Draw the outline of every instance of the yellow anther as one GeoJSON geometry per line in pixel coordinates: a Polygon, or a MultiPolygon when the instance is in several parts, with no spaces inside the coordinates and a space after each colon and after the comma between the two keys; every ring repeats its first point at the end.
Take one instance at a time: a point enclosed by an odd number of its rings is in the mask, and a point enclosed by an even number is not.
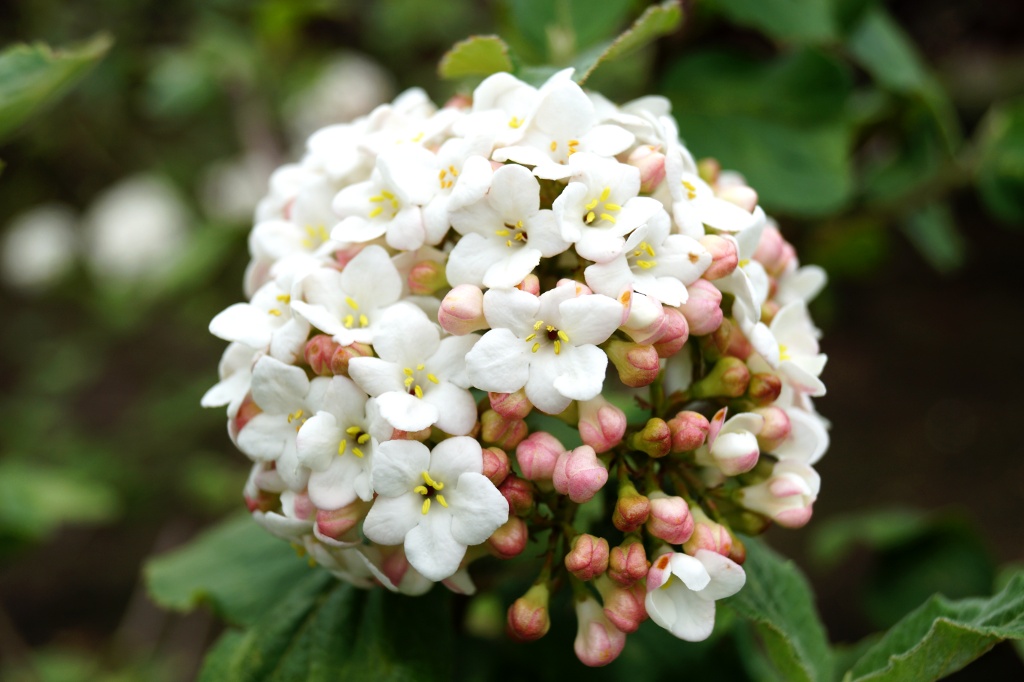
{"type": "Polygon", "coordinates": [[[338,449],[338,455],[340,456],[344,454],[346,450],[347,446],[347,439],[342,439],[339,444],[338,449]]]}
{"type": "Polygon", "coordinates": [[[423,371],[421,370],[425,369],[425,365],[422,363],[416,365],[416,370],[423,371]]]}
{"type": "Polygon", "coordinates": [[[521,229],[523,226],[523,222],[524,221],[520,220],[516,222],[516,227],[521,229]]]}
{"type": "Polygon", "coordinates": [[[523,120],[515,116],[513,116],[508,123],[509,127],[514,129],[518,128],[523,124],[523,120]]]}
{"type": "Polygon", "coordinates": [[[422,388],[418,385],[417,385],[415,386],[414,387],[414,391],[415,397],[420,398],[422,399],[424,395],[422,388]]]}
{"type": "Polygon", "coordinates": [[[526,235],[522,232],[518,232],[514,237],[515,240],[520,241],[526,241],[527,239],[526,235]]]}
{"type": "Polygon", "coordinates": [[[448,169],[450,173],[454,176],[458,176],[459,174],[455,167],[453,165],[449,165],[448,169]]]}
{"type": "Polygon", "coordinates": [[[410,376],[405,378],[404,383],[404,384],[407,389],[412,386],[412,385],[415,381],[414,377],[410,376]]]}
{"type": "Polygon", "coordinates": [[[290,423],[301,418],[304,414],[304,410],[298,408],[295,412],[288,414],[287,418],[287,422],[290,423]]]}
{"type": "Polygon", "coordinates": [[[531,341],[536,337],[536,333],[532,333],[524,339],[527,343],[531,341]]]}
{"type": "Polygon", "coordinates": [[[779,347],[780,353],[779,360],[782,361],[790,360],[791,356],[788,353],[788,348],[785,344],[780,344],[779,347]]]}
{"type": "Polygon", "coordinates": [[[349,435],[354,436],[361,432],[361,428],[357,426],[352,426],[347,428],[345,432],[349,435]]]}
{"type": "Polygon", "coordinates": [[[383,202],[385,197],[381,195],[377,195],[370,198],[369,201],[375,203],[383,202]]]}
{"type": "Polygon", "coordinates": [[[655,257],[656,254],[653,248],[647,243],[643,242],[641,246],[651,257],[655,257]]]}
{"type": "Polygon", "coordinates": [[[443,489],[444,485],[443,483],[433,480],[427,471],[422,471],[421,474],[426,484],[438,490],[443,489]]]}
{"type": "Polygon", "coordinates": [[[354,318],[352,315],[348,315],[343,319],[343,323],[346,328],[351,329],[354,324],[354,318]]]}
{"type": "Polygon", "coordinates": [[[609,214],[607,213],[601,213],[600,218],[609,222],[614,223],[616,222],[615,218],[609,214]]]}
{"type": "Polygon", "coordinates": [[[696,189],[694,185],[688,181],[684,180],[683,179],[682,184],[687,191],[687,198],[692,200],[692,199],[696,198],[696,189]]]}
{"type": "Polygon", "coordinates": [[[427,374],[427,376],[428,380],[435,384],[439,384],[439,381],[435,375],[431,374],[427,374]]]}
{"type": "Polygon", "coordinates": [[[374,218],[381,214],[383,212],[383,208],[379,206],[372,209],[369,213],[369,218],[374,218]]]}
{"type": "Polygon", "coordinates": [[[606,202],[610,195],[610,187],[605,187],[602,191],[600,198],[600,202],[606,202]]]}
{"type": "Polygon", "coordinates": [[[388,191],[384,190],[382,190],[381,195],[386,198],[390,200],[395,198],[394,194],[388,191]]]}
{"type": "Polygon", "coordinates": [[[559,340],[555,340],[553,343],[554,351],[556,355],[560,353],[561,342],[559,340]]]}
{"type": "Polygon", "coordinates": [[[368,325],[368,317],[364,314],[360,314],[359,317],[360,326],[363,327],[367,327],[368,325]]]}
{"type": "Polygon", "coordinates": [[[430,498],[426,498],[423,502],[421,509],[421,513],[425,516],[428,512],[430,507],[431,502],[430,498]]]}
{"type": "Polygon", "coordinates": [[[560,330],[557,333],[558,337],[564,342],[568,343],[569,341],[569,337],[564,331],[560,330]]]}
{"type": "Polygon", "coordinates": [[[444,508],[448,508],[448,504],[445,499],[443,495],[439,494],[435,496],[437,500],[444,508]]]}
{"type": "Polygon", "coordinates": [[[358,447],[354,447],[353,450],[353,454],[359,458],[363,458],[364,454],[358,447]]]}
{"type": "Polygon", "coordinates": [[[440,169],[438,176],[439,180],[443,181],[447,173],[443,168],[441,171],[440,169]]]}
{"type": "Polygon", "coordinates": [[[611,203],[605,203],[605,206],[606,210],[613,211],[617,211],[621,210],[621,206],[617,204],[611,203]]]}
{"type": "Polygon", "coordinates": [[[743,259],[739,261],[738,266],[742,268],[747,266],[748,264],[749,266],[750,260],[748,259],[743,259]]]}
{"type": "Polygon", "coordinates": [[[552,325],[546,325],[546,331],[551,332],[555,331],[555,327],[552,325]]]}
{"type": "Polygon", "coordinates": [[[412,376],[414,372],[412,368],[407,367],[403,369],[403,373],[407,376],[412,376]]]}
{"type": "Polygon", "coordinates": [[[593,222],[595,218],[595,214],[593,211],[589,211],[586,216],[585,218],[585,222],[589,224],[589,223],[593,222]]]}
{"type": "Polygon", "coordinates": [[[357,441],[358,444],[364,444],[370,440],[370,435],[365,433],[361,434],[363,435],[358,436],[357,441]]]}
{"type": "Polygon", "coordinates": [[[355,300],[350,297],[346,296],[345,299],[346,304],[353,310],[359,310],[359,304],[355,300]]]}
{"type": "Polygon", "coordinates": [[[512,245],[512,240],[506,240],[505,245],[510,248],[512,245]]]}
{"type": "Polygon", "coordinates": [[[533,326],[533,328],[535,331],[540,329],[543,324],[544,324],[542,320],[537,320],[533,326]]]}
{"type": "Polygon", "coordinates": [[[283,303],[290,303],[291,298],[290,295],[286,294],[282,294],[275,297],[277,298],[275,299],[283,303]]]}
{"type": "Polygon", "coordinates": [[[511,231],[503,229],[501,230],[496,230],[495,233],[496,236],[505,237],[509,235],[511,231]]]}
{"type": "Polygon", "coordinates": [[[657,262],[653,261],[639,260],[635,263],[643,269],[649,269],[655,266],[657,262]]]}
{"type": "Polygon", "coordinates": [[[595,199],[585,205],[585,209],[589,211],[595,208],[599,202],[599,199],[595,199]]]}
{"type": "Polygon", "coordinates": [[[282,315],[282,311],[276,308],[272,308],[274,309],[267,310],[268,314],[275,316],[280,316],[282,315]]]}
{"type": "Polygon", "coordinates": [[[557,142],[553,140],[550,144],[550,149],[553,153],[557,148],[557,142]]]}
{"type": "Polygon", "coordinates": [[[540,345],[539,341],[538,343],[534,343],[531,349],[532,352],[534,353],[538,352],[540,345]]]}
{"type": "Polygon", "coordinates": [[[418,485],[412,491],[420,494],[425,495],[429,494],[428,488],[424,485],[418,485]]]}
{"type": "Polygon", "coordinates": [[[424,136],[424,132],[420,131],[417,135],[412,138],[411,139],[412,142],[418,142],[422,140],[424,136]]]}

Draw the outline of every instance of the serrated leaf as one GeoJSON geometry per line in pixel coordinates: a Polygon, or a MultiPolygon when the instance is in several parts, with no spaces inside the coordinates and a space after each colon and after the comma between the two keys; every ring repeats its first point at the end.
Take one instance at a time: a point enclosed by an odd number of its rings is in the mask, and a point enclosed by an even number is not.
{"type": "Polygon", "coordinates": [[[608,43],[590,50],[575,61],[576,72],[574,78],[581,86],[602,63],[627,56],[664,35],[674,32],[680,26],[683,16],[679,0],[667,0],[659,4],[649,6],[630,28],[608,43]]]}
{"type": "Polygon", "coordinates": [[[1024,573],[1018,573],[999,593],[989,598],[976,598],[951,601],[938,594],[895,625],[861,657],[844,678],[847,682],[925,682],[939,679],[962,668],[1001,641],[1008,639],[1019,640],[1024,638],[1024,573]]]}
{"type": "Polygon", "coordinates": [[[252,623],[273,605],[284,591],[310,573],[310,568],[287,543],[271,535],[253,521],[247,513],[232,517],[208,530],[183,547],[151,559],[145,566],[144,573],[150,596],[163,607],[186,612],[206,603],[217,613],[230,622],[243,625],[252,623]]]}
{"type": "Polygon", "coordinates": [[[781,679],[793,681],[825,682],[832,679],[833,666],[832,655],[825,632],[813,603],[812,592],[805,578],[791,561],[786,561],[755,538],[742,538],[747,550],[747,559],[744,565],[748,581],[739,593],[724,602],[741,617],[752,622],[758,630],[768,657],[781,679]]]}
{"type": "Polygon", "coordinates": [[[498,36],[491,35],[487,36],[472,36],[455,44],[442,58],[437,71],[441,77],[447,79],[457,79],[472,76],[486,76],[500,72],[512,72],[513,66],[508,45],[498,36]]]}
{"type": "Polygon", "coordinates": [[[200,679],[221,682],[248,682],[252,680],[311,682],[358,679],[386,682],[448,680],[452,673],[452,628],[446,591],[437,589],[422,597],[395,595],[380,589],[365,591],[337,579],[325,571],[314,571],[289,592],[279,594],[279,601],[247,630],[240,634],[229,632],[213,649],[204,664],[200,679]]]}
{"type": "Polygon", "coordinates": [[[911,213],[901,225],[902,230],[929,264],[940,273],[948,273],[958,269],[963,265],[967,247],[966,242],[956,225],[948,205],[936,203],[926,206],[911,213]]]}
{"type": "Polygon", "coordinates": [[[79,46],[67,49],[55,50],[40,42],[32,45],[18,44],[7,48],[0,55],[0,142],[45,105],[65,92],[104,56],[112,44],[111,37],[100,35],[79,46]]]}
{"type": "Polygon", "coordinates": [[[822,43],[834,40],[837,36],[837,23],[832,0],[714,0],[713,7],[735,23],[762,31],[769,36],[780,41],[796,43],[822,43]]]}

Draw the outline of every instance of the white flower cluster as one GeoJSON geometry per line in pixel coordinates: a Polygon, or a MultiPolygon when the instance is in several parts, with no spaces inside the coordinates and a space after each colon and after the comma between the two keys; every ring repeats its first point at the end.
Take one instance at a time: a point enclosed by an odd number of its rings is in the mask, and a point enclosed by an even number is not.
{"type": "Polygon", "coordinates": [[[601,665],[618,655],[627,634],[648,616],[683,639],[702,639],[712,631],[715,600],[743,587],[742,548],[729,523],[756,518],[796,527],[807,521],[820,484],[812,466],[827,448],[827,430],[809,400],[825,391],[819,376],[825,363],[805,304],[825,283],[821,269],[799,266],[793,250],[757,205],[757,195],[739,177],[696,162],[681,143],[666,100],[651,96],[619,107],[577,86],[567,69],[536,88],[502,72],[486,79],[471,96],[438,109],[416,89],[350,123],[328,126],[311,135],[303,161],[278,169],[257,212],[244,288],[250,301],[228,307],[210,323],[211,332],[230,343],[220,366],[221,381],[203,397],[204,406],[228,406],[230,437],[255,462],[245,495],[256,520],[345,580],[416,594],[443,580],[454,591],[474,590],[465,566],[486,554],[507,558],[522,552],[533,531],[571,527],[576,506],[592,499],[613,475],[620,493],[605,495],[621,545],[578,531],[552,541],[546,566],[533,589],[509,610],[509,631],[522,640],[546,633],[547,580],[564,564],[577,595],[580,630],[575,651],[586,664],[601,665]],[[583,444],[571,449],[526,419],[551,414],[577,427],[583,444]],[[633,394],[647,386],[651,419],[634,426],[608,396],[633,394]]]}

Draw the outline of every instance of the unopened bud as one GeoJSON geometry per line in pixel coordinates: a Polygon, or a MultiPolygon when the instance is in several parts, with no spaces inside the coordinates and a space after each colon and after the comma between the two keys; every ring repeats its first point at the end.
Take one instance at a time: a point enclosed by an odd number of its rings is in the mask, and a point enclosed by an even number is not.
{"type": "Polygon", "coordinates": [[[441,289],[447,286],[444,263],[431,260],[425,260],[417,263],[412,267],[407,278],[408,287],[413,295],[432,295],[441,289]]]}
{"type": "Polygon", "coordinates": [[[762,264],[767,273],[776,278],[783,273],[795,257],[795,252],[793,248],[783,237],[775,225],[767,225],[762,232],[757,248],[754,253],[753,258],[762,264]]]}
{"type": "Polygon", "coordinates": [[[521,389],[513,393],[496,393],[492,392],[488,394],[489,401],[492,409],[508,419],[524,419],[532,411],[533,407],[532,403],[528,400],[525,394],[525,389],[521,389]]]}
{"type": "Polygon", "coordinates": [[[532,509],[534,502],[533,486],[530,482],[522,478],[517,477],[514,473],[510,473],[504,480],[498,488],[509,504],[510,513],[519,516],[524,516],[532,509]]]}
{"type": "Polygon", "coordinates": [[[238,434],[247,424],[252,418],[263,412],[261,408],[256,404],[250,393],[246,395],[235,414],[229,421],[229,427],[232,438],[237,440],[238,434]]]}
{"type": "Polygon", "coordinates": [[[700,549],[708,550],[729,557],[733,544],[732,537],[726,528],[712,520],[698,507],[694,507],[691,511],[695,523],[693,533],[683,546],[686,553],[692,556],[700,549]]]}
{"type": "Polygon", "coordinates": [[[618,498],[613,513],[613,523],[617,529],[625,533],[636,531],[647,521],[650,510],[650,503],[647,497],[639,493],[633,484],[627,482],[620,485],[618,498]]]}
{"type": "Polygon", "coordinates": [[[368,344],[355,342],[346,346],[340,346],[336,348],[331,358],[330,365],[333,375],[348,376],[348,368],[350,360],[357,357],[372,357],[374,353],[372,347],[368,344]]]}
{"type": "Polygon", "coordinates": [[[626,317],[620,328],[625,333],[636,343],[648,345],[660,340],[665,334],[668,321],[665,316],[665,309],[657,299],[634,292],[629,298],[629,306],[626,312],[626,317]]]}
{"type": "Polygon", "coordinates": [[[647,522],[647,529],[650,534],[671,544],[681,544],[690,538],[694,529],[694,521],[685,500],[677,496],[669,496],[657,490],[649,495],[651,508],[650,517],[647,522]]]}
{"type": "Polygon", "coordinates": [[[577,402],[579,411],[578,429],[583,443],[592,447],[596,453],[604,453],[617,446],[623,439],[627,425],[627,421],[624,411],[612,404],[600,394],[591,400],[577,402]]]}
{"type": "Polygon", "coordinates": [[[690,395],[694,398],[704,398],[723,397],[736,398],[745,394],[750,380],[750,373],[745,362],[739,358],[731,357],[724,357],[716,363],[708,374],[690,387],[690,395]]]}
{"type": "Polygon", "coordinates": [[[638,582],[629,587],[623,587],[604,576],[595,583],[603,601],[603,612],[616,628],[627,634],[635,632],[642,622],[648,618],[645,604],[646,588],[642,583],[638,582]]]}
{"type": "Polygon", "coordinates": [[[549,592],[546,582],[542,582],[532,586],[525,595],[516,600],[508,609],[507,618],[507,633],[513,639],[519,641],[534,641],[544,636],[550,628],[550,619],[548,610],[549,592]]]}
{"type": "Polygon", "coordinates": [[[753,212],[758,203],[758,195],[756,191],[750,187],[745,185],[736,185],[724,188],[717,192],[716,196],[737,206],[748,212],[753,212]]]}
{"type": "Polygon", "coordinates": [[[552,479],[556,491],[562,494],[567,494],[573,502],[582,503],[591,499],[605,484],[608,478],[608,473],[603,462],[598,459],[593,448],[587,445],[583,445],[561,454],[556,463],[552,479]]]}
{"type": "Polygon", "coordinates": [[[493,410],[487,410],[481,416],[481,438],[484,443],[495,445],[504,449],[511,449],[516,447],[526,436],[529,431],[525,421],[521,419],[508,419],[493,410]]]}
{"type": "Polygon", "coordinates": [[[661,183],[664,179],[666,174],[665,165],[665,155],[650,145],[641,145],[634,150],[627,159],[627,163],[638,168],[640,172],[642,193],[652,193],[661,183]]]}
{"type": "Polygon", "coordinates": [[[665,321],[661,337],[653,345],[661,358],[671,357],[682,349],[689,337],[689,327],[686,317],[678,309],[670,307],[664,307],[665,321]]]}
{"type": "Polygon", "coordinates": [[[324,334],[317,334],[306,342],[304,354],[307,363],[315,374],[321,376],[334,376],[331,364],[331,360],[336,349],[340,348],[340,344],[336,343],[331,336],[324,334]]]}
{"type": "Polygon", "coordinates": [[[792,430],[792,425],[788,415],[784,410],[776,406],[756,408],[753,412],[763,417],[764,421],[763,427],[757,435],[757,440],[761,451],[771,452],[785,441],[789,436],[792,430]]]}
{"type": "Polygon", "coordinates": [[[737,246],[734,240],[718,235],[706,235],[698,240],[712,256],[712,263],[704,273],[703,277],[708,280],[713,281],[731,274],[738,267],[739,260],[737,246]]]}
{"type": "Polygon", "coordinates": [[[761,415],[751,412],[742,412],[728,419],[723,425],[716,437],[710,439],[710,456],[714,464],[727,476],[732,476],[749,471],[757,465],[760,453],[757,437],[764,425],[764,419],[761,415]]]}
{"type": "Polygon", "coordinates": [[[487,545],[495,556],[502,559],[510,559],[522,553],[527,546],[528,538],[528,529],[524,520],[517,516],[510,516],[508,521],[494,532],[487,541],[487,545]]]}
{"type": "Polygon", "coordinates": [[[538,276],[531,273],[526,276],[515,288],[519,289],[525,292],[536,296],[540,296],[540,284],[538,276]]]}
{"type": "Polygon", "coordinates": [[[444,330],[453,335],[464,335],[476,331],[489,328],[483,313],[483,294],[480,288],[467,284],[460,284],[447,293],[441,303],[438,313],[438,322],[444,330]]]}
{"type": "Polygon", "coordinates": [[[711,335],[716,348],[721,355],[726,355],[745,360],[753,351],[753,346],[738,325],[724,319],[722,323],[711,335]]]}
{"type": "Polygon", "coordinates": [[[552,478],[559,456],[565,452],[565,448],[559,440],[547,432],[537,431],[532,433],[516,447],[516,459],[525,478],[534,481],[546,481],[552,478]]]}
{"type": "Polygon", "coordinates": [[[372,504],[358,499],[347,506],[334,510],[319,510],[316,514],[316,523],[317,529],[321,535],[337,540],[352,530],[364,519],[372,504]]]}
{"type": "Polygon", "coordinates": [[[754,402],[759,405],[769,405],[776,401],[781,393],[782,383],[781,379],[778,375],[768,372],[763,373],[756,373],[752,375],[748,389],[747,396],[754,402]]]}
{"type": "Polygon", "coordinates": [[[430,426],[419,431],[408,432],[393,428],[390,440],[413,440],[421,442],[425,441],[431,437],[433,431],[430,426]]]}
{"type": "Polygon", "coordinates": [[[624,647],[626,638],[626,634],[614,626],[604,613],[602,606],[592,597],[588,596],[584,599],[576,602],[576,611],[578,623],[577,635],[574,642],[574,651],[581,662],[590,667],[599,667],[609,664],[618,657],[624,647]]]}
{"type": "Polygon", "coordinates": [[[574,296],[577,297],[594,294],[591,288],[585,284],[576,280],[569,278],[562,278],[556,281],[556,287],[571,286],[574,290],[574,296]]]}
{"type": "Polygon", "coordinates": [[[619,377],[624,385],[635,388],[647,386],[654,382],[660,371],[659,357],[656,349],[652,346],[614,339],[605,345],[606,353],[618,372],[619,377]]]}
{"type": "Polygon", "coordinates": [[[648,561],[643,544],[634,538],[628,538],[620,545],[611,549],[609,560],[608,576],[613,580],[623,586],[630,586],[646,576],[650,565],[648,561]]]}
{"type": "Polygon", "coordinates": [[[709,420],[699,413],[691,411],[681,411],[673,418],[667,422],[672,434],[672,452],[676,453],[692,451],[704,444],[709,431],[709,420]]]}
{"type": "Polygon", "coordinates": [[[717,159],[709,157],[698,160],[697,164],[698,174],[700,178],[710,185],[714,185],[718,180],[721,170],[721,165],[717,159]]]}
{"type": "Polygon", "coordinates": [[[488,447],[482,449],[483,463],[482,474],[486,477],[496,486],[500,485],[509,474],[510,470],[510,464],[509,459],[505,451],[497,447],[488,447]]]}
{"type": "Polygon", "coordinates": [[[632,448],[643,452],[651,457],[658,458],[663,457],[671,451],[673,438],[672,432],[667,422],[659,418],[651,418],[646,424],[642,430],[631,436],[629,443],[632,448]]]}
{"type": "Polygon", "coordinates": [[[610,550],[607,540],[585,533],[574,537],[571,550],[566,554],[564,562],[566,569],[578,579],[584,581],[592,580],[606,571],[608,567],[610,550]]]}
{"type": "Polygon", "coordinates": [[[722,324],[723,314],[721,307],[722,294],[708,279],[700,279],[688,286],[688,300],[677,308],[685,317],[689,326],[689,333],[696,336],[702,336],[712,333],[722,324]]]}

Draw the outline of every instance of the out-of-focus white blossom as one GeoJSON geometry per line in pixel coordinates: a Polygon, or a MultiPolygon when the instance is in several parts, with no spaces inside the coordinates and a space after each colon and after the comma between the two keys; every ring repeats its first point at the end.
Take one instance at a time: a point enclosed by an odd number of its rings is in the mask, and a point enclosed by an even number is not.
{"type": "Polygon", "coordinates": [[[73,211],[64,205],[49,204],[32,208],[14,217],[8,225],[3,235],[0,275],[6,283],[15,288],[31,291],[41,290],[55,283],[71,268],[78,253],[77,220],[73,211]]]}

